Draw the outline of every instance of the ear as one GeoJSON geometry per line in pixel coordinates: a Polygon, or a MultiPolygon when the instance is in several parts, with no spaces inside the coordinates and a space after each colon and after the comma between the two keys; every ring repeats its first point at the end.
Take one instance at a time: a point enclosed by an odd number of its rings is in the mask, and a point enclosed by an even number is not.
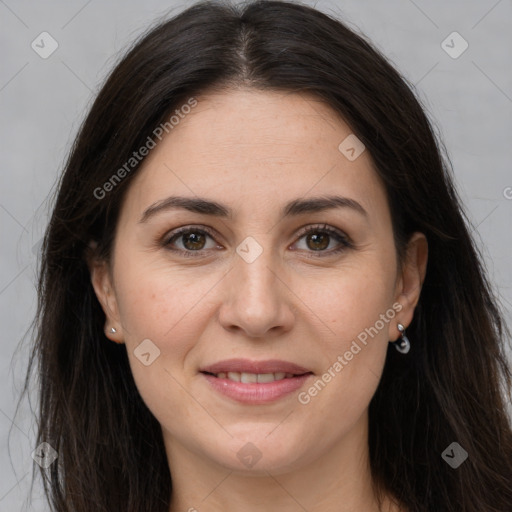
{"type": "Polygon", "coordinates": [[[110,267],[107,261],[98,257],[96,252],[97,246],[96,242],[90,242],[87,257],[87,263],[90,272],[92,285],[94,289],[96,296],[101,305],[106,317],[105,328],[104,326],[105,334],[112,342],[123,343],[123,333],[120,320],[118,306],[110,267]],[[115,328],[116,332],[111,332],[111,328],[115,328]]]}
{"type": "MultiPolygon", "coordinates": [[[[410,324],[413,318],[414,310],[419,300],[422,287],[425,278],[428,258],[428,243],[424,234],[416,231],[410,238],[406,248],[404,260],[395,290],[395,301],[401,304],[402,308],[397,316],[398,322],[404,325],[405,329],[410,324]]],[[[396,328],[395,341],[400,336],[400,332],[396,328]]]]}

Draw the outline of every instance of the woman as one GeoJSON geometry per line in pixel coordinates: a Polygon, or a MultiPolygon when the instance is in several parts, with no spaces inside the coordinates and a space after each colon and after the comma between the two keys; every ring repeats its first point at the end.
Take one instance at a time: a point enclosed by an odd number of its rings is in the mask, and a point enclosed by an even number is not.
{"type": "Polygon", "coordinates": [[[241,8],[219,3],[198,3],[143,36],[114,69],[89,112],[69,156],[44,242],[39,289],[38,333],[31,364],[38,361],[40,382],[39,441],[53,446],[59,457],[43,473],[48,498],[55,511],[337,511],[501,511],[511,509],[512,432],[505,406],[512,380],[503,348],[507,333],[464,218],[461,204],[425,113],[404,79],[371,45],[340,22],[309,7],[289,2],[252,2],[241,8]]]}

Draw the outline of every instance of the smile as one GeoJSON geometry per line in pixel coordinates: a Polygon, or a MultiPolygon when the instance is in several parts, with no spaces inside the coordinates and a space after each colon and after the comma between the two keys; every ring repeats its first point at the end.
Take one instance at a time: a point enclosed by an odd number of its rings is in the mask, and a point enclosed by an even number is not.
{"type": "Polygon", "coordinates": [[[236,372],[221,372],[217,374],[212,374],[216,377],[222,379],[228,379],[232,381],[241,382],[245,384],[254,383],[264,383],[273,382],[278,380],[282,380],[286,378],[293,378],[295,374],[289,373],[280,372],[272,373],[263,373],[259,374],[242,372],[244,373],[236,372]]]}
{"type": "Polygon", "coordinates": [[[262,361],[254,361],[239,359],[233,359],[217,363],[203,368],[200,372],[204,377],[213,391],[238,402],[252,405],[263,404],[276,401],[300,389],[313,373],[305,368],[289,362],[276,360],[262,361]]]}

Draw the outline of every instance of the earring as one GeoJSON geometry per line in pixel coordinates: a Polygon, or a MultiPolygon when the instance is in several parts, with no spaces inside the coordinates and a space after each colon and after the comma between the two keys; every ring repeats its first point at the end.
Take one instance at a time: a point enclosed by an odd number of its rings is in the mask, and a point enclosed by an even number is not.
{"type": "Polygon", "coordinates": [[[110,333],[116,333],[117,331],[113,326],[112,328],[111,326],[110,333]]]}
{"type": "Polygon", "coordinates": [[[410,341],[409,340],[405,333],[405,329],[403,325],[399,323],[398,322],[397,327],[400,332],[400,334],[401,338],[393,343],[397,351],[398,351],[403,354],[407,354],[409,351],[411,347],[410,341]]]}

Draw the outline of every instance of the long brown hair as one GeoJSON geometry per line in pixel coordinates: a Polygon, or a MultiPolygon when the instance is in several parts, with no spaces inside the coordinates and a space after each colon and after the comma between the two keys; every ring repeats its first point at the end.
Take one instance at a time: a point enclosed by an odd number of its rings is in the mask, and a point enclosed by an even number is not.
{"type": "Polygon", "coordinates": [[[424,232],[429,242],[429,261],[420,300],[407,332],[415,348],[403,356],[390,346],[381,382],[370,404],[369,446],[372,473],[377,490],[392,494],[407,510],[418,512],[506,512],[512,505],[512,431],[504,403],[511,391],[511,372],[503,349],[508,333],[470,232],[469,223],[455,189],[448,158],[410,84],[397,72],[370,42],[338,20],[297,2],[255,1],[239,7],[219,2],[201,2],[158,24],[136,42],[106,80],[78,134],[61,177],[51,219],[45,235],[39,282],[35,341],[27,376],[28,383],[37,362],[39,385],[38,442],[47,442],[59,452],[57,462],[42,472],[45,491],[54,512],[168,512],[172,487],[160,425],[142,401],[131,374],[125,347],[108,341],[103,330],[105,317],[93,291],[85,254],[90,240],[98,242],[98,254],[108,260],[123,197],[140,164],[135,166],[100,199],[97,192],[179,105],[192,96],[209,90],[242,86],[314,94],[342,116],[369,151],[384,182],[390,205],[396,246],[400,257],[411,232],[424,232]],[[454,441],[468,452],[468,459],[455,470],[440,455],[454,441]]]}

